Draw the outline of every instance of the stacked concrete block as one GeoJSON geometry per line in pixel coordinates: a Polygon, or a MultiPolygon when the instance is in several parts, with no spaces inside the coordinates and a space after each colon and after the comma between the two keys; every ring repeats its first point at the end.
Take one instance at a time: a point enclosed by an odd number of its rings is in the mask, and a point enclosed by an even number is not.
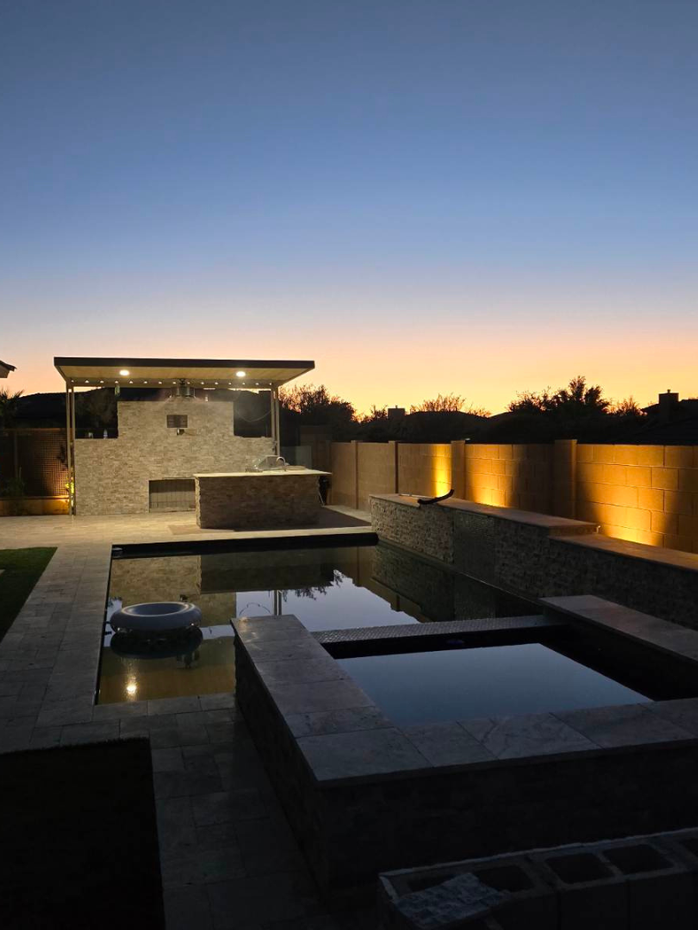
{"type": "MultiPolygon", "coordinates": [[[[444,887],[454,875],[471,874],[483,884],[496,889],[508,884],[506,897],[494,903],[489,916],[505,930],[542,929],[549,926],[558,930],[654,930],[665,927],[674,930],[688,930],[698,925],[698,830],[688,830],[588,844],[525,852],[517,856],[505,855],[485,860],[470,860],[420,869],[393,871],[379,876],[379,902],[385,930],[417,930],[417,924],[405,922],[402,900],[421,888],[444,887]],[[497,868],[509,878],[504,882],[497,879],[497,868]]],[[[470,927],[474,925],[465,922],[451,926],[470,927]]]]}
{"type": "Polygon", "coordinates": [[[627,898],[628,926],[632,930],[645,930],[665,926],[677,930],[688,930],[696,925],[695,864],[689,870],[683,857],[649,840],[642,842],[604,846],[598,850],[598,856],[607,862],[624,878],[627,898]]]}
{"type": "MultiPolygon", "coordinates": [[[[519,927],[534,927],[538,930],[558,930],[558,903],[551,885],[526,858],[516,855],[509,855],[445,864],[419,870],[398,870],[379,876],[379,899],[384,930],[416,930],[416,925],[407,921],[405,916],[408,911],[400,904],[403,900],[425,889],[446,888],[458,876],[470,875],[481,884],[497,893],[500,897],[492,901],[491,913],[484,915],[495,921],[504,930],[519,927]]],[[[472,926],[464,918],[460,923],[454,923],[453,927],[472,926]]],[[[441,930],[441,925],[433,924],[441,930]]]]}
{"type": "Polygon", "coordinates": [[[559,905],[560,927],[566,930],[587,930],[592,926],[597,930],[627,930],[627,911],[624,881],[613,868],[584,846],[564,852],[559,851],[531,857],[541,875],[545,876],[554,890],[559,905]]]}

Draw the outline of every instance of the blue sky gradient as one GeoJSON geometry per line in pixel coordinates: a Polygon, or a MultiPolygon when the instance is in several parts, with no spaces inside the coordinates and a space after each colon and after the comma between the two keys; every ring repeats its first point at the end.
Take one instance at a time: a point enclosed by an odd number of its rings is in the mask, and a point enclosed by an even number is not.
{"type": "Polygon", "coordinates": [[[555,385],[582,371],[617,397],[633,394],[643,403],[668,386],[696,395],[695,381],[698,105],[698,4],[684,0],[528,0],[258,0],[254,2],[121,0],[26,1],[0,5],[0,357],[19,366],[10,384],[29,390],[56,388],[53,354],[109,354],[315,357],[318,380],[367,408],[372,402],[409,404],[449,390],[496,411],[518,390],[555,385]]]}

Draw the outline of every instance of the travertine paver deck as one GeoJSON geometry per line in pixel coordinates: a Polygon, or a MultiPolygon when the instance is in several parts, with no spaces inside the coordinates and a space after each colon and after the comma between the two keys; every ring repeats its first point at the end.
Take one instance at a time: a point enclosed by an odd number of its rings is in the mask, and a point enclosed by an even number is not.
{"type": "Polygon", "coordinates": [[[202,530],[196,523],[195,514],[186,512],[74,517],[61,515],[25,517],[3,517],[0,523],[0,548],[14,548],[34,546],[71,545],[83,543],[107,543],[119,545],[166,542],[189,542],[271,538],[282,538],[288,536],[304,536],[333,535],[339,532],[359,535],[372,532],[369,514],[346,507],[324,507],[317,525],[288,530],[263,530],[239,532],[232,530],[202,530]]]}
{"type": "MultiPolygon", "coordinates": [[[[124,704],[94,705],[112,546],[148,542],[168,542],[178,538],[241,538],[227,531],[196,532],[189,514],[160,514],[137,517],[78,518],[60,517],[4,518],[0,548],[57,545],[57,551],[0,646],[0,752],[148,735],[151,746],[167,930],[221,930],[235,926],[236,930],[354,930],[373,926],[372,910],[331,916],[323,907],[232,695],[220,694],[124,704]]],[[[319,534],[366,533],[365,526],[345,527],[357,513],[337,510],[328,514],[319,534]]],[[[256,532],[244,536],[269,537],[277,533],[256,532]]],[[[313,530],[299,530],[291,535],[313,535],[313,530]]]]}

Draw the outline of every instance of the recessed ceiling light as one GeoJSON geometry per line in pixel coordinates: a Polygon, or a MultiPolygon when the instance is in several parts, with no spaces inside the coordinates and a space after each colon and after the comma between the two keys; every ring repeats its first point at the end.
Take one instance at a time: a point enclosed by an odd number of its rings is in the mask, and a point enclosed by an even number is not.
{"type": "Polygon", "coordinates": [[[125,369],[123,369],[119,371],[119,375],[122,376],[128,376],[130,373],[130,371],[125,369]]]}
{"type": "Polygon", "coordinates": [[[236,377],[241,378],[245,378],[246,376],[246,372],[244,371],[237,371],[236,373],[236,377]]]}

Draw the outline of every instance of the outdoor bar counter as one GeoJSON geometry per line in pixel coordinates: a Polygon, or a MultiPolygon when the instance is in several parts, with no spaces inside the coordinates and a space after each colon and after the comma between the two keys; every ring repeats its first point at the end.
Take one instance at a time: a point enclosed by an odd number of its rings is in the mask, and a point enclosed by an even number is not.
{"type": "Polygon", "coordinates": [[[302,526],[316,523],[322,508],[318,479],[331,473],[302,467],[289,466],[261,471],[243,471],[224,473],[194,474],[197,524],[203,528],[253,529],[302,526]]]}

